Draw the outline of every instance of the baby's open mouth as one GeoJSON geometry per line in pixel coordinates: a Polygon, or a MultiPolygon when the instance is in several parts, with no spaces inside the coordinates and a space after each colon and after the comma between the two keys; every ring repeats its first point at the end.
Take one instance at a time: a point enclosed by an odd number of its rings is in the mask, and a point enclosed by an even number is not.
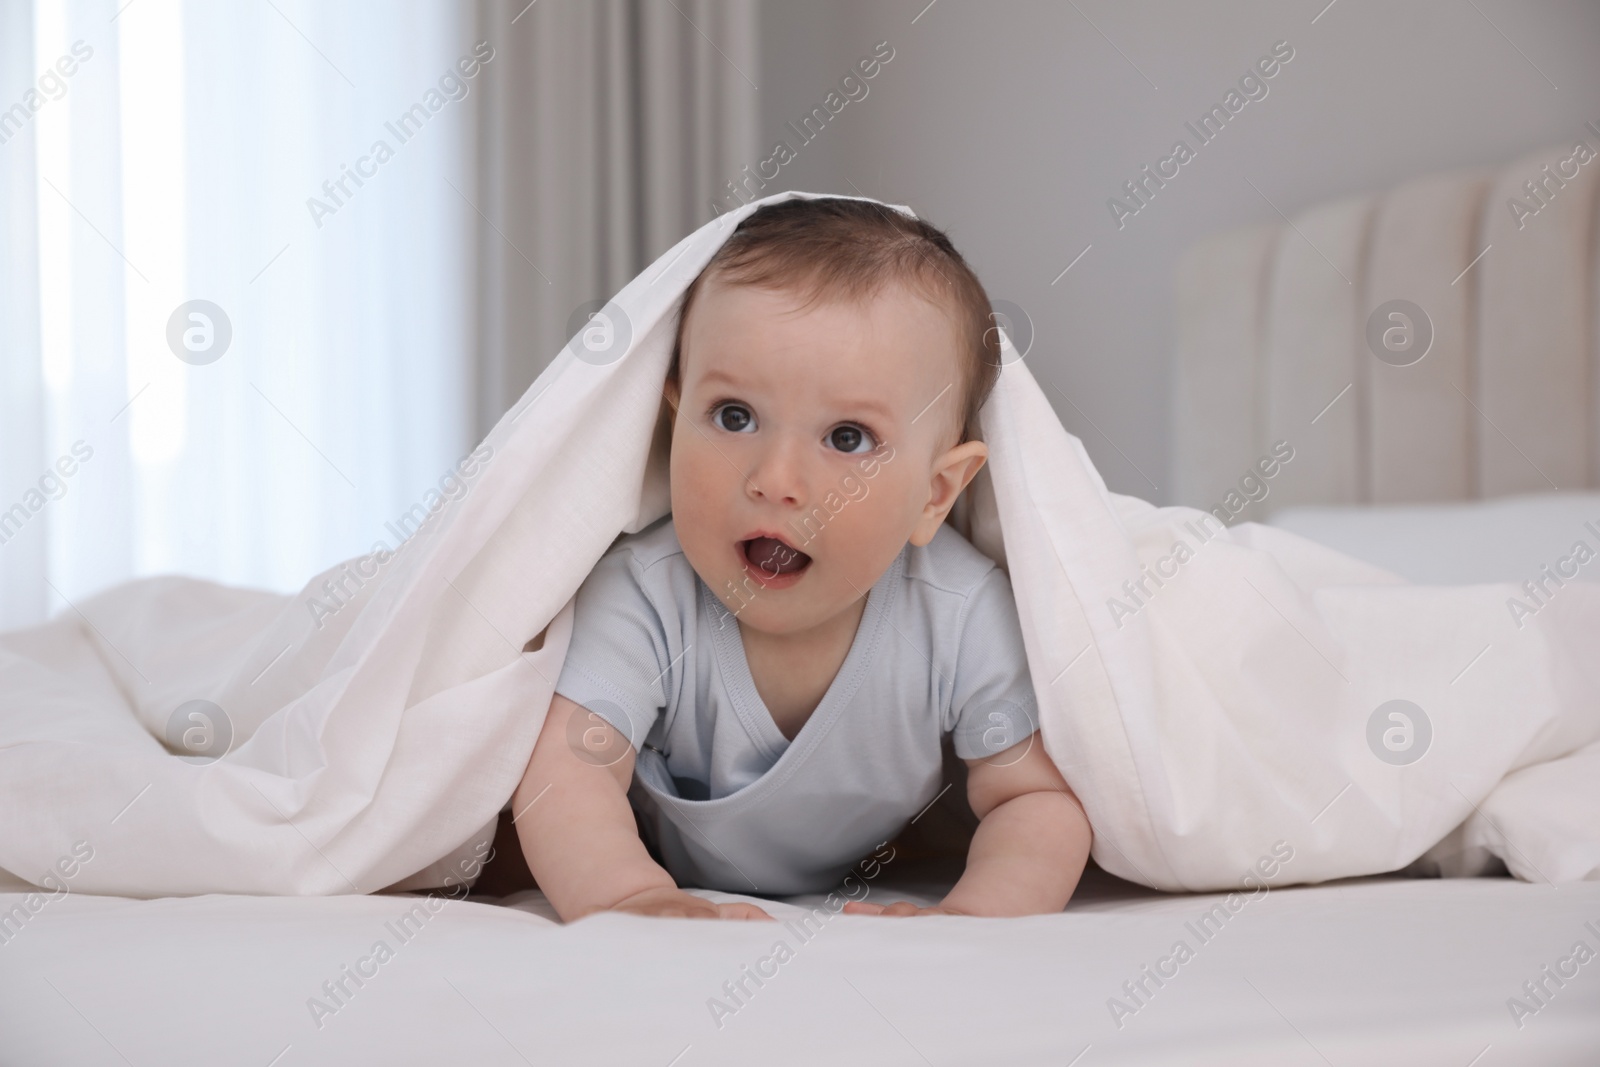
{"type": "Polygon", "coordinates": [[[741,542],[744,556],[749,564],[766,575],[773,576],[794,573],[805,569],[812,561],[810,556],[775,538],[763,536],[749,539],[741,542]]]}

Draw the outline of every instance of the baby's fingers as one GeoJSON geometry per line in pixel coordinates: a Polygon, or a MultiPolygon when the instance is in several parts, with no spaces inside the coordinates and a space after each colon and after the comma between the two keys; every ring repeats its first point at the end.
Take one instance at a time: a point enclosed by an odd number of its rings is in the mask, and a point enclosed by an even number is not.
{"type": "Polygon", "coordinates": [[[917,905],[904,901],[898,901],[887,906],[863,902],[849,902],[844,906],[843,911],[850,914],[879,915],[895,917],[912,916],[917,915],[921,909],[917,905]]]}
{"type": "Polygon", "coordinates": [[[878,904],[861,901],[850,901],[845,904],[842,910],[845,914],[879,915],[884,911],[884,907],[878,904]]]}
{"type": "Polygon", "coordinates": [[[725,919],[750,920],[762,920],[775,921],[771,915],[757,905],[741,902],[732,902],[717,904],[718,917],[725,919]]]}

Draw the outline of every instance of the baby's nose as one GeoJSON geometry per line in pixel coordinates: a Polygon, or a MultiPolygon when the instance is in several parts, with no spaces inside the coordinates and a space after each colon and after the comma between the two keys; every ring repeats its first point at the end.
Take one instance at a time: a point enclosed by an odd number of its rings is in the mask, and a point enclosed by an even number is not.
{"type": "Polygon", "coordinates": [[[801,505],[806,499],[803,465],[795,447],[779,444],[764,451],[754,467],[747,475],[746,490],[753,498],[790,506],[801,505]]]}

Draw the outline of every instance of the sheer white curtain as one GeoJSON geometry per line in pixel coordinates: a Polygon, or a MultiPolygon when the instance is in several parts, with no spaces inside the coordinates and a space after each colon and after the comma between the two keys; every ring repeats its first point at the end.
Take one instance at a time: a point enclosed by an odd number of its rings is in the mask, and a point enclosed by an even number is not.
{"type": "Polygon", "coordinates": [[[157,0],[0,0],[0,110],[0,384],[0,629],[35,622],[108,585],[136,575],[178,572],[287,591],[330,563],[397,540],[390,526],[471,446],[473,210],[475,115],[482,84],[500,73],[469,9],[443,3],[320,4],[305,0],[220,5],[157,0]]]}
{"type": "Polygon", "coordinates": [[[758,162],[756,0],[378,0],[333,4],[288,0],[220,4],[188,0],[0,0],[0,630],[40,621],[127,577],[175,572],[290,592],[319,570],[409,534],[404,515],[429,501],[448,470],[520,394],[569,336],[574,314],[612,294],[658,254],[709,217],[743,167],[758,162]]]}

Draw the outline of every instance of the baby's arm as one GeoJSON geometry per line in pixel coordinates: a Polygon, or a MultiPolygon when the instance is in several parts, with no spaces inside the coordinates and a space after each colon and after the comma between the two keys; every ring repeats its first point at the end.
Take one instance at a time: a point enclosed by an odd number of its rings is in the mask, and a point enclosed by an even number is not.
{"type": "Polygon", "coordinates": [[[965,872],[940,905],[963,914],[1005,916],[1060,912],[1071,898],[1087,861],[1093,835],[1085,812],[1045,749],[1038,733],[1020,744],[1027,746],[1021,758],[1015,757],[1016,747],[980,760],[968,760],[968,803],[981,822],[971,843],[965,872]]]}
{"type": "Polygon", "coordinates": [[[904,901],[886,906],[862,902],[845,905],[847,913],[906,915],[943,913],[989,916],[1014,916],[1059,912],[1069,901],[1087,862],[1093,832],[1081,805],[1046,752],[1037,733],[1019,745],[983,759],[967,760],[969,805],[981,821],[971,843],[965,872],[937,908],[921,908],[904,901]],[[1016,749],[1028,746],[1019,758],[1016,749]]]}
{"type": "Polygon", "coordinates": [[[609,724],[559,693],[554,697],[525,774],[511,801],[514,820],[529,869],[564,923],[597,911],[612,910],[639,914],[704,918],[770,918],[761,908],[745,903],[716,904],[680,890],[671,875],[652,859],[638,835],[627,795],[635,763],[634,749],[609,724]],[[609,765],[582,757],[568,742],[570,717],[587,716],[582,735],[601,743],[588,747],[588,751],[625,753],[609,765]]]}

